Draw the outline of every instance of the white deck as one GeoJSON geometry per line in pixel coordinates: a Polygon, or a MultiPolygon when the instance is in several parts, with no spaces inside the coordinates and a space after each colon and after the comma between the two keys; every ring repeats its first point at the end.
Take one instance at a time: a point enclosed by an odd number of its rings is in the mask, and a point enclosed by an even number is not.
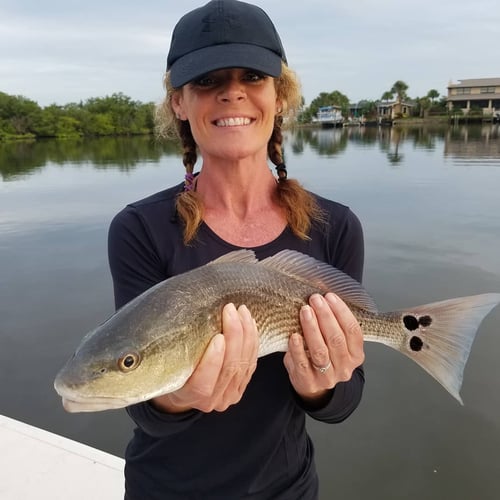
{"type": "Polygon", "coordinates": [[[7,500],[123,500],[124,483],[123,474],[124,461],[120,458],[71,440],[0,415],[0,500],[7,500]]]}

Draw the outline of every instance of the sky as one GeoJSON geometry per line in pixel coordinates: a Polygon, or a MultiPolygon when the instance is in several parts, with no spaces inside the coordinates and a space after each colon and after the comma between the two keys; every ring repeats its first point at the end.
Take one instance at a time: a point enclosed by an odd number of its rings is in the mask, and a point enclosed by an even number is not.
{"type": "MultiPolygon", "coordinates": [[[[341,91],[354,103],[362,99],[377,100],[399,79],[408,85],[408,95],[413,98],[425,96],[431,88],[446,96],[448,84],[462,79],[500,77],[498,50],[500,43],[500,5],[497,0],[256,0],[252,2],[266,10],[280,33],[289,64],[298,73],[307,105],[322,92],[341,91]]],[[[22,95],[44,106],[54,103],[61,105],[120,92],[140,102],[159,102],[163,95],[162,81],[172,30],[178,19],[186,12],[204,4],[205,0],[122,0],[114,2],[103,0],[0,0],[0,91],[13,95],[22,95]]]]}

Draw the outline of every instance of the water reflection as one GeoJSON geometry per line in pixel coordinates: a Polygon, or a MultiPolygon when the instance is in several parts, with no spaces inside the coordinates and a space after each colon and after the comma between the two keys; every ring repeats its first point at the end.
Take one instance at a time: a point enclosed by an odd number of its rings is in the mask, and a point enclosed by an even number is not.
{"type": "Polygon", "coordinates": [[[415,149],[425,150],[431,152],[444,144],[444,156],[459,159],[471,158],[478,159],[484,159],[496,162],[500,161],[500,137],[498,125],[486,124],[481,126],[467,126],[453,127],[445,125],[402,127],[351,127],[328,129],[308,128],[293,130],[291,134],[291,150],[296,155],[302,154],[307,146],[321,156],[335,157],[341,155],[347,148],[349,144],[359,146],[366,146],[378,144],[380,150],[385,153],[388,161],[392,166],[404,163],[405,157],[403,150],[405,146],[410,145],[415,149]]]}
{"type": "Polygon", "coordinates": [[[319,155],[330,156],[334,156],[346,149],[348,140],[347,135],[343,129],[333,128],[329,129],[313,128],[305,128],[301,129],[295,129],[292,133],[292,149],[295,154],[299,154],[303,152],[306,144],[319,155]]]}
{"type": "MultiPolygon", "coordinates": [[[[299,128],[288,132],[288,138],[293,155],[300,156],[308,147],[320,156],[334,157],[343,154],[348,146],[365,147],[377,144],[391,165],[402,165],[405,159],[404,146],[411,145],[415,149],[433,151],[444,142],[444,156],[457,160],[472,159],[484,159],[494,163],[500,161],[500,141],[499,124],[495,125],[447,127],[443,126],[399,127],[350,127],[329,129],[311,128],[299,128]]],[[[3,180],[7,181],[35,173],[49,164],[87,163],[98,169],[111,168],[126,172],[133,170],[142,162],[159,162],[162,157],[179,155],[180,148],[176,143],[169,141],[158,142],[154,137],[146,136],[124,138],[120,137],[92,139],[31,141],[0,143],[0,175],[3,180]]]]}
{"type": "Polygon", "coordinates": [[[457,160],[463,164],[465,159],[469,163],[473,163],[479,160],[491,163],[498,164],[500,157],[500,137],[499,124],[480,127],[468,127],[464,126],[458,127],[451,127],[446,131],[445,140],[444,156],[457,160]]]}
{"type": "Polygon", "coordinates": [[[119,137],[92,139],[23,141],[17,142],[0,143],[0,175],[5,181],[32,174],[49,164],[86,163],[92,164],[96,168],[115,168],[125,172],[135,169],[142,162],[159,162],[162,157],[175,155],[179,154],[179,148],[175,143],[167,141],[159,142],[153,137],[146,136],[123,138],[119,137]]]}

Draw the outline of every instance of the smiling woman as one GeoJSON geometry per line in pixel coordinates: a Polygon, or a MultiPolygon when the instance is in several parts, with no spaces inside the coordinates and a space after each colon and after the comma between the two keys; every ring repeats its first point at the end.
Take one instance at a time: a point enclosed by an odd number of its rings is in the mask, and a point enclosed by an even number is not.
{"type": "MultiPolygon", "coordinates": [[[[282,124],[298,107],[300,100],[299,82],[287,65],[284,49],[273,23],[260,7],[233,0],[214,0],[182,17],[173,31],[165,78],[167,95],[158,112],[160,136],[176,132],[183,146],[184,182],[127,206],[114,219],[109,230],[109,258],[113,282],[117,309],[165,279],[200,266],[240,248],[252,249],[260,260],[286,249],[294,249],[334,266],[360,281],[363,267],[363,237],[359,220],[347,207],[307,192],[297,181],[288,178],[282,151],[282,124]],[[199,154],[203,160],[198,173],[193,173],[199,154]],[[268,160],[276,167],[277,177],[269,167],[268,160]]],[[[205,498],[210,499],[233,498],[317,500],[318,484],[312,443],[305,429],[305,415],[330,424],[342,421],[354,411],[360,401],[363,385],[363,340],[360,327],[349,308],[338,298],[313,294],[298,316],[303,334],[291,334],[286,355],[276,353],[257,361],[259,337],[253,311],[243,305],[235,307],[239,295],[227,292],[218,311],[220,334],[214,334],[194,371],[182,387],[126,409],[138,427],[126,451],[126,500],[205,498]]]]}
{"type": "MultiPolygon", "coordinates": [[[[207,127],[193,130],[194,123],[187,118],[183,107],[191,102],[196,107],[202,98],[208,103],[208,94],[220,102],[217,109],[220,118],[208,118],[210,125],[215,126],[239,124],[243,121],[255,126],[264,123],[262,117],[258,120],[253,109],[248,116],[232,116],[228,113],[248,113],[252,102],[249,97],[260,102],[266,97],[270,100],[268,104],[268,125],[271,126],[269,119],[272,115],[272,127],[267,131],[265,127],[262,132],[267,150],[261,148],[262,157],[256,160],[265,165],[267,155],[274,164],[278,173],[278,180],[287,178],[287,173],[282,154],[282,126],[284,118],[292,118],[299,106],[301,99],[300,87],[295,73],[282,61],[281,66],[281,74],[276,78],[271,78],[265,74],[249,69],[230,69],[215,71],[209,74],[202,75],[184,87],[177,89],[172,86],[170,70],[165,76],[166,98],[157,111],[157,130],[160,136],[166,138],[177,136],[182,141],[184,153],[183,160],[186,169],[185,192],[177,198],[177,211],[185,224],[184,240],[187,244],[194,238],[203,218],[204,205],[194,187],[195,179],[193,172],[199,150],[204,158],[204,170],[207,170],[207,161],[196,136],[197,132],[206,131],[207,127]],[[241,86],[235,89],[235,85],[231,80],[241,81],[241,86]]],[[[314,199],[293,180],[279,183],[276,193],[293,232],[301,238],[306,237],[311,218],[321,220],[321,213],[314,199]]],[[[219,136],[225,148],[243,146],[243,141],[234,142],[231,136],[219,136]]],[[[211,146],[214,138],[210,137],[207,145],[211,146]]],[[[235,155],[245,153],[233,149],[235,155]]],[[[221,151],[215,150],[219,159],[221,151]]],[[[252,141],[258,140],[256,135],[252,141]]]]}

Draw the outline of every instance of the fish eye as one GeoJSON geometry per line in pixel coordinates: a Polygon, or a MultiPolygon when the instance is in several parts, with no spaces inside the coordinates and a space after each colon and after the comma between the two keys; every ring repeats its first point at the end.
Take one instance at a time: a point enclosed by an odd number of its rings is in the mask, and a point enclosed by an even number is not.
{"type": "Polygon", "coordinates": [[[127,353],[122,356],[118,359],[118,367],[123,373],[129,372],[137,368],[141,361],[140,357],[137,353],[133,352],[131,353],[127,353]]]}

